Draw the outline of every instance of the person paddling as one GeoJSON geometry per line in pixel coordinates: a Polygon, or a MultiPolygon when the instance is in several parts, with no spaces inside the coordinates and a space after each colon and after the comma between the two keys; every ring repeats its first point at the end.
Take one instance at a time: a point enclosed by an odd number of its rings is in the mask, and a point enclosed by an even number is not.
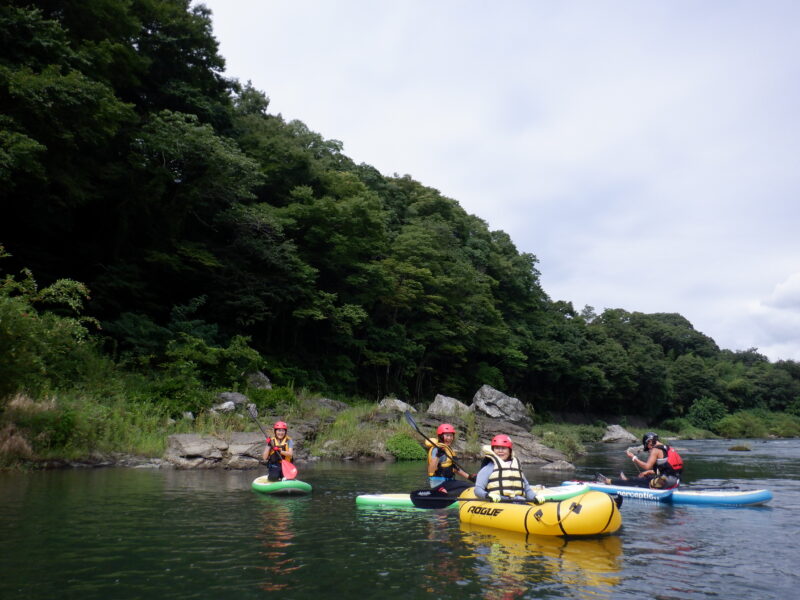
{"type": "Polygon", "coordinates": [[[521,469],[518,459],[513,456],[513,444],[509,436],[501,434],[493,437],[490,445],[483,448],[486,457],[483,465],[476,477],[474,493],[476,497],[496,502],[521,497],[531,501],[537,501],[536,493],[527,480],[521,469]]]}
{"type": "Polygon", "coordinates": [[[643,435],[642,442],[643,450],[649,453],[647,460],[641,460],[628,449],[626,454],[641,471],[636,478],[627,478],[624,473],[620,473],[620,478],[610,479],[598,473],[597,481],[605,484],[663,489],[669,489],[678,487],[683,467],[683,460],[675,449],[659,442],[658,435],[653,432],[648,432],[643,435]]]}
{"type": "Polygon", "coordinates": [[[456,433],[454,426],[448,423],[441,423],[437,429],[438,441],[434,444],[429,440],[425,440],[428,448],[428,472],[430,487],[443,489],[448,492],[459,492],[471,485],[455,480],[456,475],[474,481],[475,477],[462,470],[454,461],[456,454],[452,447],[456,433]]]}
{"type": "Polygon", "coordinates": [[[287,434],[288,427],[286,423],[282,421],[277,421],[273,426],[274,438],[266,438],[266,447],[263,454],[263,460],[267,462],[268,476],[269,481],[279,481],[283,479],[281,460],[293,461],[293,440],[287,434]]]}

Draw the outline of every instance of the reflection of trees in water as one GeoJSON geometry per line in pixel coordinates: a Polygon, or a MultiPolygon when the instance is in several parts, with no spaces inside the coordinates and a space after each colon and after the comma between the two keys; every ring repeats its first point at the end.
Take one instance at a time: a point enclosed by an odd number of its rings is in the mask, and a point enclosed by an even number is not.
{"type": "Polygon", "coordinates": [[[291,499],[264,498],[264,502],[269,504],[262,514],[262,524],[261,531],[263,535],[262,544],[265,548],[259,553],[263,558],[263,567],[266,577],[260,587],[266,591],[274,592],[288,590],[291,573],[300,568],[289,555],[289,551],[293,545],[294,538],[291,499]]]}
{"type": "Polygon", "coordinates": [[[463,562],[453,551],[453,524],[446,512],[432,511],[425,516],[429,518],[427,526],[427,540],[433,543],[421,577],[421,588],[434,597],[441,593],[441,590],[463,579],[463,562]]]}
{"type": "Polygon", "coordinates": [[[618,535],[591,539],[565,539],[557,537],[532,536],[461,523],[461,529],[466,548],[471,550],[479,562],[477,575],[484,589],[484,599],[489,600],[511,600],[522,596],[530,590],[553,586],[569,586],[574,598],[594,598],[611,597],[614,588],[620,581],[622,543],[618,535]]]}

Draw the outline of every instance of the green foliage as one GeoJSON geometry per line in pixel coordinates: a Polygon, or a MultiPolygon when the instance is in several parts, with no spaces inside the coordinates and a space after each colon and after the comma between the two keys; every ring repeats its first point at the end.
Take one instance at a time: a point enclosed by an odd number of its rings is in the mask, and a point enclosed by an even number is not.
{"type": "Polygon", "coordinates": [[[566,456],[568,461],[574,460],[578,456],[586,453],[585,443],[599,442],[605,432],[605,426],[559,424],[555,423],[547,423],[534,426],[532,431],[541,441],[545,445],[560,451],[566,456]]]}
{"type": "Polygon", "coordinates": [[[386,442],[386,449],[398,460],[425,460],[427,455],[425,451],[415,439],[405,432],[400,432],[389,438],[386,442]]]}
{"type": "Polygon", "coordinates": [[[541,438],[543,444],[554,449],[558,450],[563,453],[568,461],[572,461],[577,456],[585,453],[585,448],[577,436],[563,433],[557,433],[553,431],[545,431],[541,438]]]}
{"type": "Polygon", "coordinates": [[[713,398],[704,397],[698,399],[693,402],[688,411],[687,416],[688,421],[694,426],[702,429],[711,430],[718,421],[728,414],[728,412],[724,405],[720,401],[713,398]]]}
{"type": "MultiPolygon", "coordinates": [[[[0,282],[0,404],[13,393],[24,390],[42,392],[52,387],[74,383],[79,380],[87,360],[95,353],[87,327],[93,320],[80,316],[83,300],[89,296],[85,285],[69,280],[59,280],[50,286],[39,289],[30,271],[24,270],[20,281],[8,276],[0,282]],[[77,316],[61,316],[53,312],[64,306],[77,316]],[[49,304],[54,310],[45,309],[49,304]]],[[[3,252],[0,245],[0,259],[3,252]]]]}
{"type": "MultiPolygon", "coordinates": [[[[344,155],[342,142],[326,139],[303,124],[269,112],[269,99],[259,90],[226,79],[207,8],[185,2],[147,2],[46,2],[0,7],[0,241],[14,252],[7,261],[15,273],[27,268],[51,285],[39,291],[27,270],[21,281],[6,280],[0,289],[0,398],[24,389],[38,396],[73,388],[91,388],[114,369],[100,358],[82,307],[92,289],[90,311],[104,327],[102,347],[148,382],[134,394],[145,405],[162,407],[169,415],[204,409],[218,389],[244,389],[244,374],[264,366],[276,384],[377,399],[393,392],[418,402],[437,393],[467,398],[486,382],[536,407],[537,423],[554,411],[638,415],[653,420],[688,417],[680,431],[699,432],[720,416],[719,408],[800,412],[800,366],[793,361],[770,362],[754,348],[741,352],[723,351],[679,314],[645,314],[616,308],[575,310],[570,302],[552,301],[541,288],[537,257],[518,250],[509,236],[466,212],[456,201],[408,176],[389,177],[344,155]]],[[[291,402],[289,396],[259,399],[264,408],[291,402]]]]}
{"type": "Polygon", "coordinates": [[[36,403],[26,402],[16,406],[12,405],[7,411],[5,418],[13,422],[31,443],[34,451],[41,453],[51,450],[64,448],[71,440],[76,432],[76,413],[68,407],[60,406],[53,402],[47,403],[36,403]]]}
{"type": "Polygon", "coordinates": [[[260,413],[273,411],[279,407],[287,409],[297,404],[298,400],[292,387],[278,386],[271,389],[265,389],[247,388],[245,393],[248,397],[256,406],[260,413]]]}
{"type": "Polygon", "coordinates": [[[724,417],[715,424],[714,431],[723,437],[730,438],[759,438],[766,437],[768,433],[767,425],[761,417],[753,412],[749,411],[740,411],[724,417]]]}
{"type": "Polygon", "coordinates": [[[188,384],[195,381],[212,388],[230,388],[243,385],[246,375],[260,369],[263,365],[263,360],[258,352],[249,347],[247,338],[240,336],[234,336],[227,347],[211,346],[204,340],[182,333],[177,339],[170,342],[166,351],[167,361],[161,365],[169,373],[178,377],[185,377],[188,384]]]}

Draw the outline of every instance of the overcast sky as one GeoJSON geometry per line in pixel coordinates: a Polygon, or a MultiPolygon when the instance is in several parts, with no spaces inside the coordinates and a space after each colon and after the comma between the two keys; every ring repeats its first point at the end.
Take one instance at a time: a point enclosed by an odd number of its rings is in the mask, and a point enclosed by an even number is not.
{"type": "Polygon", "coordinates": [[[542,285],[552,300],[570,300],[576,308],[680,313],[723,348],[741,350],[755,347],[771,359],[800,359],[800,244],[797,231],[800,208],[800,2],[719,0],[654,2],[595,0],[563,2],[532,0],[486,2],[475,0],[333,1],[207,0],[229,77],[251,82],[271,99],[270,112],[301,121],[324,137],[343,141],[345,154],[388,175],[406,174],[458,201],[464,209],[510,235],[520,250],[538,257],[542,285]]]}

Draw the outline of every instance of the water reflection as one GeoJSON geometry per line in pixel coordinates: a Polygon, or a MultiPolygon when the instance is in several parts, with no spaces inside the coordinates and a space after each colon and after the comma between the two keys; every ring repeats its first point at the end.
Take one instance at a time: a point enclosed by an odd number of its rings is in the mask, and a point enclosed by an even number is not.
{"type": "Polygon", "coordinates": [[[557,537],[535,536],[483,527],[462,522],[460,525],[464,544],[477,561],[478,576],[481,580],[486,600],[509,600],[522,597],[532,588],[569,586],[573,598],[586,598],[611,597],[613,588],[621,582],[621,569],[622,541],[618,536],[588,539],[565,539],[557,537]]]}
{"type": "Polygon", "coordinates": [[[289,587],[293,572],[301,567],[291,553],[294,545],[295,518],[303,506],[302,499],[272,497],[255,494],[263,509],[260,515],[261,549],[259,553],[263,565],[264,579],[260,586],[264,590],[268,592],[285,592],[289,587]]]}

